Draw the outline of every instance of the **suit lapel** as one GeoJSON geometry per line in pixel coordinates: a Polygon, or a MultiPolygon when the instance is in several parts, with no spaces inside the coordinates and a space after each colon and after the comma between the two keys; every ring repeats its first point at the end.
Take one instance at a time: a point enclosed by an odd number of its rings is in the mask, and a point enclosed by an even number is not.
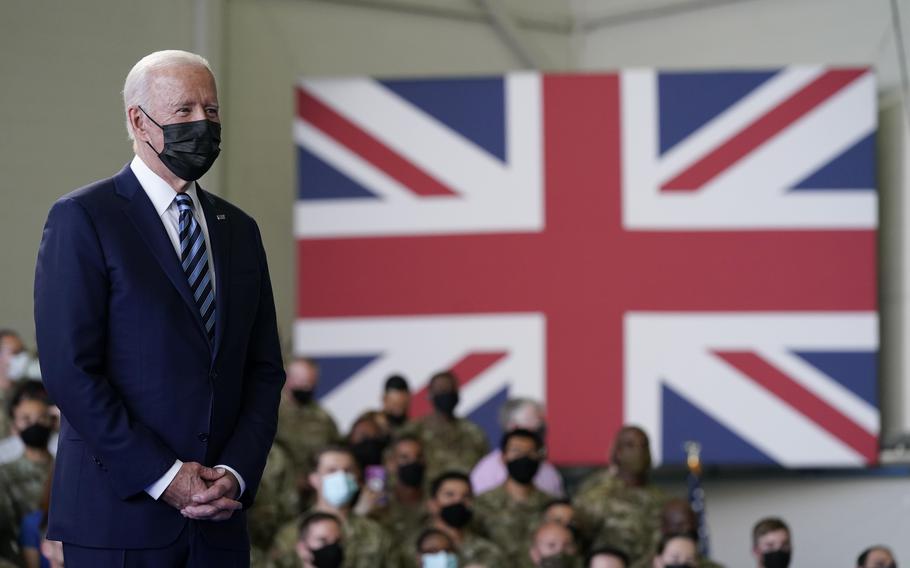
{"type": "Polygon", "coordinates": [[[153,255],[190,310],[200,332],[205,336],[205,328],[198,308],[193,299],[186,276],[181,267],[173,245],[153,205],[128,165],[114,177],[117,193],[129,200],[123,210],[133,223],[153,255]]]}
{"type": "Polygon", "coordinates": [[[213,350],[213,360],[217,356],[226,326],[227,312],[227,300],[230,289],[228,274],[230,274],[230,224],[231,220],[226,211],[219,207],[217,201],[197,184],[197,193],[205,217],[209,235],[210,247],[213,258],[215,271],[216,305],[216,329],[213,350]]]}

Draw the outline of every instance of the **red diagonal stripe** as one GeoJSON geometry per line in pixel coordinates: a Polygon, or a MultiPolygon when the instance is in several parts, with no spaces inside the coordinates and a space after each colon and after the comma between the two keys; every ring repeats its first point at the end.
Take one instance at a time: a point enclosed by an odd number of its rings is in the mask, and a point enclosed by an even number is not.
{"type": "Polygon", "coordinates": [[[769,112],[755,121],[709,154],[660,187],[665,191],[697,191],[722,172],[803,116],[850,83],[868,71],[864,69],[831,70],[822,75],[769,112]]]}
{"type": "Polygon", "coordinates": [[[299,87],[297,93],[297,108],[299,116],[391,177],[416,194],[423,196],[452,196],[456,193],[430,175],[390,149],[371,135],[299,87]]]}
{"type": "MultiPolygon", "coordinates": [[[[505,357],[506,352],[475,352],[465,356],[454,365],[450,370],[457,377],[459,389],[462,389],[465,385],[505,357]]],[[[431,410],[431,405],[428,394],[428,383],[412,397],[410,414],[413,419],[429,414],[431,410]]]]}
{"type": "Polygon", "coordinates": [[[841,412],[757,355],[751,352],[728,352],[714,352],[720,358],[744,374],[852,448],[864,457],[869,464],[876,463],[878,442],[876,437],[850,419],[841,412]]]}

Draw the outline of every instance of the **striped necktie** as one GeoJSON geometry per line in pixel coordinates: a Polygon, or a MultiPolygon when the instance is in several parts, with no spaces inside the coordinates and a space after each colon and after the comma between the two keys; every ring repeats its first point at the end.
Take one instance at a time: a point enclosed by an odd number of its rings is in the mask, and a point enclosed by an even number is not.
{"type": "Polygon", "coordinates": [[[216,317],[215,306],[215,299],[208,262],[208,257],[204,234],[201,227],[193,215],[193,200],[184,193],[178,193],[175,198],[179,212],[179,229],[180,251],[182,267],[188,279],[189,286],[201,315],[210,343],[214,338],[214,326],[216,317]]]}

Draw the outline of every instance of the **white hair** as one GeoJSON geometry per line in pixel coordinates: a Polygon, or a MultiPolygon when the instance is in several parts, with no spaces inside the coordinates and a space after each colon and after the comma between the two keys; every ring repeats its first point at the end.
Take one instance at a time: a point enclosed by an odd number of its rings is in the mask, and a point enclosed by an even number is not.
{"type": "Polygon", "coordinates": [[[155,71],[165,68],[188,65],[203,67],[214,75],[207,60],[201,56],[190,52],[179,50],[165,50],[152,53],[139,60],[129,72],[124,83],[123,91],[124,111],[126,115],[126,122],[127,132],[130,140],[134,140],[132,128],[129,117],[129,107],[141,105],[145,108],[149,106],[149,93],[152,83],[151,79],[155,71]]]}

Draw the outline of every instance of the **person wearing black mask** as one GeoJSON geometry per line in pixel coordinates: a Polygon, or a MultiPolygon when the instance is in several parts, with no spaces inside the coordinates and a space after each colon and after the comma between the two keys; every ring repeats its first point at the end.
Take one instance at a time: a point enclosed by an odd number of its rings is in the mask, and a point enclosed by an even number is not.
{"type": "Polygon", "coordinates": [[[382,401],[382,411],[388,423],[392,433],[395,433],[407,423],[410,407],[411,395],[408,383],[406,379],[400,375],[394,375],[388,378],[384,386],[382,401]]]}
{"type": "Polygon", "coordinates": [[[473,511],[474,500],[469,477],[464,473],[456,471],[447,471],[432,480],[428,505],[430,516],[429,527],[442,531],[451,538],[457,549],[461,567],[476,564],[493,567],[507,566],[505,557],[499,547],[479,535],[472,522],[474,516],[473,511]]]}
{"type": "Polygon", "coordinates": [[[694,537],[688,533],[682,534],[672,534],[664,535],[658,543],[656,553],[652,561],[653,568],[695,568],[697,565],[697,543],[694,537]]]}
{"type": "Polygon", "coordinates": [[[19,552],[16,546],[20,524],[25,515],[39,508],[46,483],[52,467],[52,458],[48,448],[48,442],[53,430],[53,422],[47,392],[40,381],[26,381],[17,385],[13,392],[8,408],[12,432],[20,437],[25,447],[23,455],[14,461],[0,466],[0,519],[6,519],[0,525],[0,557],[18,562],[19,552]]]}
{"type": "Polygon", "coordinates": [[[322,512],[316,512],[306,516],[301,523],[299,538],[296,549],[302,568],[338,568],[342,565],[344,557],[341,520],[333,514],[322,512]]]}
{"type": "Polygon", "coordinates": [[[385,468],[389,473],[390,489],[386,505],[370,512],[370,517],[376,520],[388,530],[398,542],[413,542],[429,521],[429,514],[426,506],[425,475],[426,469],[421,441],[413,436],[405,435],[395,439],[386,455],[385,468]]]}
{"type": "Polygon", "coordinates": [[[775,517],[763,518],[755,524],[752,531],[753,555],[759,568],[787,568],[790,564],[792,552],[792,543],[790,529],[782,519],[775,517]]]}
{"type": "Polygon", "coordinates": [[[294,469],[298,474],[297,484],[304,506],[309,505],[312,495],[307,480],[313,457],[320,449],[328,445],[338,443],[341,438],[334,419],[318,403],[314,395],[319,380],[320,366],[312,359],[304,357],[296,357],[286,365],[286,381],[283,388],[279,411],[276,439],[289,453],[294,469]]]}
{"type": "Polygon", "coordinates": [[[477,518],[482,531],[511,558],[526,557],[528,536],[551,497],[534,486],[533,481],[544,455],[542,442],[537,433],[521,428],[504,433],[500,445],[502,460],[509,474],[504,484],[477,497],[477,518]]]}
{"type": "Polygon", "coordinates": [[[431,413],[416,421],[410,423],[402,429],[401,433],[413,434],[422,440],[427,462],[427,475],[431,479],[445,471],[471,471],[472,467],[489,451],[488,443],[483,430],[469,420],[457,417],[455,410],[459,401],[459,385],[457,377],[450,371],[438,373],[432,377],[428,385],[427,394],[433,409],[431,413]]]}

